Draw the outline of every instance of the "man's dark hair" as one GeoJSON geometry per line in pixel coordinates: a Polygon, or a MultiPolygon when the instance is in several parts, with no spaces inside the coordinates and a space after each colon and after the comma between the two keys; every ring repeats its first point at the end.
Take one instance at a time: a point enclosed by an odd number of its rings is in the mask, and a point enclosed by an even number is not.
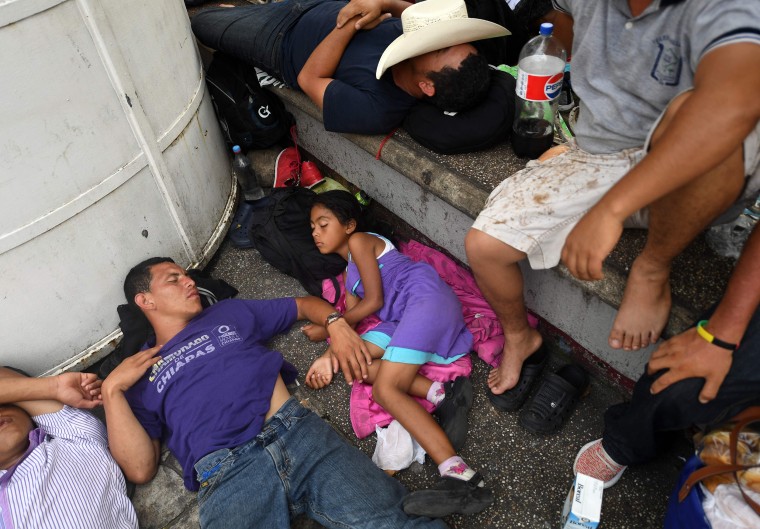
{"type": "Polygon", "coordinates": [[[458,69],[447,66],[437,72],[430,71],[425,75],[434,82],[435,94],[429,97],[430,102],[444,111],[457,112],[466,110],[480,103],[485,97],[489,89],[490,81],[490,70],[485,58],[478,54],[472,53],[463,60],[458,69]]]}
{"type": "Polygon", "coordinates": [[[351,193],[341,190],[331,190],[316,195],[313,200],[312,205],[321,205],[332,212],[341,224],[346,225],[351,219],[355,220],[357,225],[356,231],[364,231],[364,215],[361,206],[355,197],[351,193]]]}
{"type": "Polygon", "coordinates": [[[124,291],[128,304],[134,308],[138,308],[134,299],[137,294],[149,291],[152,276],[150,271],[151,267],[164,262],[175,263],[172,258],[164,257],[154,257],[145,260],[134,266],[128,273],[124,282],[124,291]]]}

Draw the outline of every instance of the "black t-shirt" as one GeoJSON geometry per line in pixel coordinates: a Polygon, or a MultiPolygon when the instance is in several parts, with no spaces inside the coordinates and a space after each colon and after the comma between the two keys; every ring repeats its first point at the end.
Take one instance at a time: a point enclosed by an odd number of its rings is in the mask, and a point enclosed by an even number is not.
{"type": "MultiPolygon", "coordinates": [[[[351,41],[341,59],[332,81],[327,87],[323,102],[323,118],[325,129],[329,131],[369,134],[385,134],[401,124],[408,111],[417,102],[414,98],[396,86],[392,79],[390,68],[379,81],[374,77],[379,59],[386,47],[403,32],[398,18],[390,18],[373,29],[357,33],[351,41]]],[[[319,4],[302,15],[283,40],[283,74],[285,82],[297,88],[297,76],[314,49],[334,29],[338,13],[346,3],[338,1],[319,4]]]]}

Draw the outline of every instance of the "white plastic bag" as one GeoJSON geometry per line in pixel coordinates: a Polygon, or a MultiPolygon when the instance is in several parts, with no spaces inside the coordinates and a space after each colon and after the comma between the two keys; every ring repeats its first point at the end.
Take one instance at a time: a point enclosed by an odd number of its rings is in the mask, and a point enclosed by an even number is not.
{"type": "Polygon", "coordinates": [[[424,463],[425,452],[398,421],[394,420],[385,428],[376,427],[377,441],[372,460],[380,469],[398,471],[409,467],[413,461],[424,463]]]}

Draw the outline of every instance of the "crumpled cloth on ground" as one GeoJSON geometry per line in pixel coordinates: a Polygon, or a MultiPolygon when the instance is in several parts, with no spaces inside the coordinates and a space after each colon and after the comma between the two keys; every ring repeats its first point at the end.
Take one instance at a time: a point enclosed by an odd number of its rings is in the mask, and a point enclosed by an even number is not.
{"type": "MultiPolygon", "coordinates": [[[[399,245],[399,251],[407,255],[413,260],[425,262],[433,266],[441,277],[452,289],[462,304],[464,320],[473,337],[473,349],[481,360],[495,368],[499,363],[504,344],[503,330],[495,313],[483,296],[471,273],[443,254],[414,240],[399,245]]],[[[534,315],[528,314],[528,323],[533,328],[537,327],[538,320],[534,315]]]]}
{"type": "Polygon", "coordinates": [[[386,428],[376,427],[377,442],[372,460],[378,467],[384,470],[398,471],[409,467],[414,460],[423,465],[426,452],[413,438],[409,432],[397,421],[393,420],[386,428]]]}
{"type": "MultiPolygon", "coordinates": [[[[733,484],[721,484],[715,490],[714,494],[710,494],[706,487],[701,487],[705,495],[703,501],[703,507],[705,514],[713,529],[756,529],[758,525],[758,516],[747,503],[742,496],[737,485],[733,484]]],[[[760,503],[760,493],[745,488],[745,491],[752,500],[760,503]]]]}

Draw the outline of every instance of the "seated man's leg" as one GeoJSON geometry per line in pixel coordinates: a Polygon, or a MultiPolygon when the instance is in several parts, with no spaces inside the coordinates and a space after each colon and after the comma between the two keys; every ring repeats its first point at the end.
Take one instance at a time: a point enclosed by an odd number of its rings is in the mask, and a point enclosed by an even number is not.
{"type": "Polygon", "coordinates": [[[524,253],[480,230],[472,228],[466,236],[465,243],[468,258],[476,281],[484,296],[496,313],[504,330],[505,342],[499,367],[490,371],[488,378],[488,386],[494,394],[500,394],[516,385],[523,362],[541,346],[542,339],[539,333],[528,325],[526,309],[523,296],[523,278],[518,262],[527,257],[524,253]]]}
{"type": "MultiPolygon", "coordinates": [[[[659,433],[681,430],[693,425],[712,426],[729,419],[747,407],[760,403],[760,309],[754,315],[738,349],[733,355],[732,365],[715,399],[703,405],[698,400],[704,382],[701,378],[688,379],[674,384],[655,396],[650,393],[651,384],[658,377],[644,374],[637,382],[630,402],[609,407],[605,415],[605,427],[602,443],[604,450],[612,460],[620,465],[630,465],[648,462],[657,455],[657,438],[659,433]]],[[[589,467],[594,462],[586,462],[589,467]]]]}
{"type": "Polygon", "coordinates": [[[565,239],[577,222],[640,158],[639,152],[627,152],[610,155],[591,155],[577,148],[572,148],[555,157],[539,162],[530,162],[526,168],[503,181],[491,194],[484,209],[477,218],[465,241],[468,260],[481,291],[498,316],[504,329],[505,343],[500,366],[489,375],[489,386],[494,394],[500,394],[517,384],[523,361],[541,346],[541,338],[538,332],[528,326],[523,298],[523,278],[517,263],[527,257],[532,268],[539,269],[550,268],[558,264],[565,239]]]}
{"type": "MultiPolygon", "coordinates": [[[[636,350],[658,340],[668,318],[671,304],[669,279],[671,263],[701,231],[737,200],[745,183],[745,173],[742,149],[740,147],[722,163],[690,183],[649,206],[649,232],[646,245],[631,267],[622,303],[608,339],[611,347],[636,350]]],[[[651,143],[655,145],[690,94],[686,92],[672,102],[652,135],[651,143]]]]}

